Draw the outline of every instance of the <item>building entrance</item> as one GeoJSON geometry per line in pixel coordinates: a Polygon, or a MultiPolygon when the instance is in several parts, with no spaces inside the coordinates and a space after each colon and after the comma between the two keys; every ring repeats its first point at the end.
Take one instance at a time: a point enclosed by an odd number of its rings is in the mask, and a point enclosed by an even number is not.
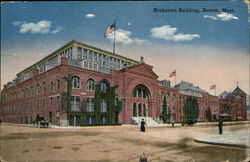
{"type": "Polygon", "coordinates": [[[133,99],[133,101],[131,113],[131,117],[147,117],[149,116],[148,111],[149,113],[149,108],[148,104],[149,100],[151,97],[149,89],[144,85],[142,84],[138,84],[133,90],[133,95],[132,93],[133,99]]]}

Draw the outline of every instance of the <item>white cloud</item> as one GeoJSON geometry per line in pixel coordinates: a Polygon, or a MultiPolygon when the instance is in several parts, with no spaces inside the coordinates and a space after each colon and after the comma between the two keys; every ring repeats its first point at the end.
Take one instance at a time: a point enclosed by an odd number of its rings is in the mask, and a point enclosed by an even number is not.
{"type": "Polygon", "coordinates": [[[196,38],[200,38],[200,35],[198,34],[188,34],[176,33],[178,29],[176,28],[174,28],[169,25],[163,25],[165,26],[155,27],[151,29],[151,33],[152,37],[158,38],[161,39],[176,41],[188,41],[192,40],[196,38]]]}
{"type": "Polygon", "coordinates": [[[222,12],[214,16],[206,15],[204,15],[204,18],[212,19],[213,20],[218,20],[225,21],[234,20],[232,19],[238,20],[239,18],[231,14],[229,14],[225,12],[222,12]]]}
{"type": "Polygon", "coordinates": [[[232,20],[233,19],[237,19],[235,20],[239,19],[239,18],[231,14],[225,13],[227,12],[223,12],[221,13],[216,15],[220,20],[225,21],[232,20]]]}
{"type": "Polygon", "coordinates": [[[85,15],[85,18],[89,18],[90,19],[95,17],[95,15],[93,14],[89,14],[85,15]]]}
{"type": "Polygon", "coordinates": [[[22,33],[27,33],[29,32],[33,34],[45,34],[50,33],[55,34],[59,32],[63,29],[62,27],[58,26],[52,31],[51,32],[52,21],[44,20],[42,20],[36,23],[32,23],[34,22],[27,23],[24,21],[16,21],[12,23],[14,26],[18,26],[20,27],[19,32],[22,33]]]}
{"type": "Polygon", "coordinates": [[[213,20],[217,20],[217,17],[214,16],[204,15],[204,18],[212,19],[213,20]]]}
{"type": "Polygon", "coordinates": [[[23,21],[16,21],[12,23],[14,26],[18,26],[27,22],[23,21]]]}
{"type": "Polygon", "coordinates": [[[60,26],[57,26],[56,29],[55,29],[52,31],[50,32],[53,34],[55,34],[63,30],[64,29],[60,26]]]}
{"type": "Polygon", "coordinates": [[[20,27],[20,33],[24,33],[31,32],[33,34],[39,34],[37,33],[44,34],[49,33],[52,21],[51,23],[51,21],[43,20],[35,24],[36,23],[30,23],[22,24],[20,27]]]}
{"type": "MultiPolygon", "coordinates": [[[[116,32],[115,39],[117,43],[120,43],[128,45],[133,43],[136,44],[140,45],[145,44],[149,44],[151,43],[147,40],[145,40],[137,38],[131,38],[132,32],[121,29],[120,29],[116,30],[116,32]]],[[[112,33],[111,33],[108,35],[107,36],[108,39],[112,41],[113,41],[113,36],[114,32],[112,33]]]]}
{"type": "Polygon", "coordinates": [[[173,37],[173,41],[188,41],[192,40],[196,38],[200,38],[200,35],[198,34],[180,34],[182,33],[175,35],[173,37]]]}

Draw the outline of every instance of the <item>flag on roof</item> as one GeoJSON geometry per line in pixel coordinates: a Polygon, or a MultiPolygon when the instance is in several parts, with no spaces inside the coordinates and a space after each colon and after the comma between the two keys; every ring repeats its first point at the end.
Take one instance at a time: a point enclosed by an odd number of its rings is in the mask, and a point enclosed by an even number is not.
{"type": "Polygon", "coordinates": [[[172,72],[171,72],[169,76],[169,77],[176,76],[176,70],[172,72]]]}
{"type": "Polygon", "coordinates": [[[210,90],[215,89],[216,89],[216,85],[215,84],[211,86],[210,89],[210,90]]]}
{"type": "Polygon", "coordinates": [[[115,22],[107,28],[104,34],[104,36],[107,36],[108,34],[113,32],[114,30],[115,32],[116,24],[115,22]]]}

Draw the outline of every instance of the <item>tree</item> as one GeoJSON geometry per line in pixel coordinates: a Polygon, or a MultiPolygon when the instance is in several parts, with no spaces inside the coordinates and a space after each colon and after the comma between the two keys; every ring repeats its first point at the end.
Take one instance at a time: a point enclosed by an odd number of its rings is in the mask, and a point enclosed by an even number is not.
{"type": "Polygon", "coordinates": [[[212,113],[210,107],[206,110],[206,117],[208,121],[212,121],[212,113]]]}
{"type": "Polygon", "coordinates": [[[189,97],[188,96],[184,103],[183,110],[184,119],[188,124],[192,124],[196,122],[199,116],[199,107],[196,99],[193,99],[189,97]]]}
{"type": "Polygon", "coordinates": [[[168,117],[169,119],[169,114],[167,108],[166,96],[164,96],[163,105],[163,111],[161,113],[161,118],[163,121],[163,123],[167,123],[168,117]]]}

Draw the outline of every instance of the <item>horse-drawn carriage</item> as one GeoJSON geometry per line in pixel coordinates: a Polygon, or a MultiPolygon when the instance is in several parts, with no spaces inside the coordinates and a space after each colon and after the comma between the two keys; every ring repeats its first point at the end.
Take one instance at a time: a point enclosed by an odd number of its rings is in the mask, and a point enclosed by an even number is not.
{"type": "Polygon", "coordinates": [[[42,117],[38,115],[37,115],[35,120],[34,121],[34,125],[37,129],[37,127],[39,128],[43,127],[41,128],[48,128],[49,126],[49,122],[44,119],[44,117],[42,117]]]}

